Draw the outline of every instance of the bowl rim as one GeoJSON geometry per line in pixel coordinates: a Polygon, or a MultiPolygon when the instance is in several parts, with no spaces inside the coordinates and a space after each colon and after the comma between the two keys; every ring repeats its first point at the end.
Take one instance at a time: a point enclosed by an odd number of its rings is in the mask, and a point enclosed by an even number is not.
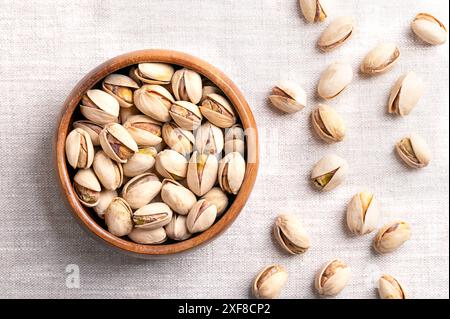
{"type": "Polygon", "coordinates": [[[61,191],[70,207],[72,214],[88,233],[108,245],[117,249],[122,252],[137,256],[168,256],[183,253],[206,244],[221,235],[235,220],[247,201],[256,180],[259,162],[259,151],[257,126],[251,110],[243,95],[236,85],[221,71],[209,63],[189,54],[178,51],[158,49],[145,49],[126,53],[107,60],[87,73],[74,87],[64,102],[57,127],[54,142],[55,146],[54,159],[61,191]],[[245,137],[248,151],[245,176],[241,187],[232,204],[217,222],[207,230],[186,240],[169,244],[151,245],[140,244],[114,236],[101,226],[81,204],[76,197],[69,174],[65,154],[65,143],[66,137],[70,130],[73,115],[83,94],[94,86],[107,75],[129,66],[146,62],[159,62],[168,63],[191,69],[203,75],[220,88],[235,108],[241,121],[243,129],[252,133],[245,137]]]}

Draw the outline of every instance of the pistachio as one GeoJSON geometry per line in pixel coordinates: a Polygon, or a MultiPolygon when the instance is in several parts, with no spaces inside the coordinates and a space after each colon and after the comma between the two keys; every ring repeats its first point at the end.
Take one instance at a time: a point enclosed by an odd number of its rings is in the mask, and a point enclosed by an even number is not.
{"type": "Polygon", "coordinates": [[[123,172],[122,165],[118,162],[111,160],[104,152],[100,150],[95,155],[93,163],[93,167],[94,171],[100,182],[106,190],[114,190],[118,188],[122,185],[123,179],[123,172]]]}
{"type": "Polygon", "coordinates": [[[375,238],[373,245],[375,250],[380,253],[387,253],[392,252],[398,248],[410,239],[411,233],[411,229],[409,224],[403,221],[395,221],[385,225],[384,227],[380,229],[375,238]]]}
{"type": "Polygon", "coordinates": [[[175,101],[169,109],[169,113],[173,120],[182,128],[188,130],[194,130],[200,125],[202,120],[202,116],[198,106],[192,103],[185,101],[175,101]]]}
{"type": "Polygon", "coordinates": [[[89,169],[82,169],[78,170],[74,177],[74,181],[73,186],[76,194],[78,198],[83,205],[87,207],[93,207],[97,205],[99,201],[101,186],[99,182],[92,169],[88,168],[89,169]]]}
{"type": "Polygon", "coordinates": [[[161,196],[162,200],[175,212],[181,215],[187,215],[192,207],[197,201],[196,197],[189,189],[183,186],[179,183],[171,179],[164,179],[162,183],[161,196]]]}
{"type": "Polygon", "coordinates": [[[195,151],[192,155],[189,162],[187,172],[187,182],[188,186],[196,195],[201,196],[207,192],[213,187],[216,182],[218,169],[218,162],[216,156],[214,155],[202,153],[195,151]]]}
{"type": "Polygon", "coordinates": [[[188,231],[186,224],[186,216],[175,214],[174,215],[169,223],[165,227],[166,232],[168,237],[174,240],[179,241],[185,240],[189,238],[192,234],[188,231]]]}
{"type": "Polygon", "coordinates": [[[400,158],[409,166],[413,168],[422,168],[428,165],[431,159],[431,152],[426,142],[422,137],[417,134],[412,133],[409,137],[402,138],[396,145],[396,150],[400,158]]]}
{"type": "Polygon", "coordinates": [[[103,80],[102,87],[106,92],[115,97],[121,107],[127,108],[133,106],[133,90],[139,88],[139,85],[131,78],[125,75],[119,74],[110,74],[103,80]]]}
{"type": "Polygon", "coordinates": [[[224,139],[223,135],[222,130],[209,122],[206,122],[200,126],[197,130],[195,134],[195,147],[199,152],[207,154],[217,154],[223,151],[224,143],[224,139]]]}
{"type": "Polygon", "coordinates": [[[335,259],[325,264],[323,268],[317,273],[315,280],[315,287],[319,294],[325,296],[334,296],[340,293],[344,289],[347,284],[350,277],[350,268],[345,264],[338,259],[335,259]]]}
{"type": "Polygon", "coordinates": [[[140,244],[149,244],[147,245],[155,244],[159,244],[164,243],[167,239],[167,235],[165,229],[162,227],[154,229],[134,228],[128,235],[128,237],[133,241],[140,244]]]}
{"type": "Polygon", "coordinates": [[[163,63],[154,62],[150,63],[140,63],[137,68],[134,69],[134,76],[144,83],[153,84],[168,84],[171,80],[174,73],[174,69],[171,65],[163,63]]]}
{"type": "Polygon", "coordinates": [[[445,43],[447,38],[447,29],[443,23],[436,18],[430,14],[426,13],[418,13],[415,18],[411,25],[412,30],[420,39],[429,44],[434,45],[439,45],[445,43]]]}
{"type": "Polygon", "coordinates": [[[299,0],[300,6],[303,14],[306,20],[311,23],[324,21],[327,17],[329,13],[329,6],[330,0],[299,0]]]}
{"type": "Polygon", "coordinates": [[[74,121],[73,125],[74,129],[79,128],[83,130],[87,133],[88,133],[91,139],[93,146],[99,146],[100,144],[99,139],[99,135],[101,131],[103,128],[102,126],[91,121],[85,120],[74,121]]]}
{"type": "Polygon", "coordinates": [[[208,201],[204,199],[201,199],[193,205],[187,216],[186,223],[187,228],[189,232],[193,234],[193,233],[202,232],[211,227],[215,220],[217,215],[217,210],[216,206],[212,204],[208,201]]]}
{"type": "Polygon", "coordinates": [[[134,212],[133,217],[133,221],[136,228],[154,229],[162,227],[168,224],[172,218],[172,210],[165,204],[160,202],[156,202],[143,206],[134,212]]]}
{"type": "Polygon", "coordinates": [[[406,293],[405,290],[398,280],[391,276],[386,274],[385,274],[380,277],[380,278],[378,282],[378,289],[379,295],[381,299],[407,299],[406,293]]]}
{"type": "Polygon", "coordinates": [[[306,252],[310,246],[310,241],[309,237],[304,228],[301,221],[299,219],[292,215],[283,214],[283,215],[278,216],[274,225],[273,233],[275,238],[282,248],[286,251],[291,254],[300,254],[306,252]]]}
{"type": "Polygon", "coordinates": [[[351,66],[347,64],[339,62],[334,62],[328,66],[326,70],[321,75],[317,91],[320,97],[327,99],[332,99],[339,95],[351,82],[353,78],[353,72],[351,66]]]}
{"type": "Polygon", "coordinates": [[[212,93],[207,96],[203,101],[201,107],[200,105],[200,110],[203,116],[209,120],[213,125],[223,128],[227,128],[232,126],[236,121],[236,116],[232,106],[224,97],[218,94],[212,93]]]}
{"type": "Polygon", "coordinates": [[[140,148],[126,163],[122,165],[123,171],[124,176],[130,177],[134,177],[138,175],[142,174],[146,172],[154,166],[155,162],[155,158],[157,154],[157,150],[153,147],[147,147],[145,148],[140,148]]]}
{"type": "Polygon", "coordinates": [[[192,132],[181,128],[177,124],[173,122],[169,122],[164,124],[162,128],[162,135],[163,139],[167,145],[173,150],[183,155],[191,154],[193,150],[193,146],[195,142],[195,138],[192,132]]]}
{"type": "Polygon", "coordinates": [[[327,105],[323,104],[319,104],[318,108],[314,110],[311,114],[312,127],[318,136],[323,140],[328,143],[332,143],[341,141],[344,139],[346,130],[345,124],[340,116],[334,109],[327,105]]]}
{"type": "Polygon", "coordinates": [[[97,205],[93,207],[94,210],[97,214],[99,218],[104,219],[104,215],[106,210],[109,206],[113,199],[118,196],[118,195],[117,191],[113,190],[102,190],[99,195],[99,200],[97,205]]]}
{"type": "Polygon", "coordinates": [[[149,203],[153,199],[158,195],[161,189],[162,185],[158,178],[155,174],[151,173],[145,173],[137,176],[128,181],[124,186],[122,190],[122,196],[128,203],[132,209],[138,209],[149,203]]]}
{"type": "Polygon", "coordinates": [[[81,114],[88,119],[93,122],[101,125],[106,124],[112,122],[117,122],[120,108],[119,104],[115,98],[107,93],[103,91],[96,89],[88,90],[82,98],[80,108],[81,114]]]}
{"type": "Polygon", "coordinates": [[[65,149],[67,160],[74,169],[79,168],[88,168],[92,165],[94,156],[94,150],[92,142],[90,137],[87,132],[80,128],[76,128],[68,134],[65,144],[65,149]]]}
{"type": "Polygon", "coordinates": [[[116,196],[111,202],[104,214],[105,222],[108,228],[108,231],[114,235],[120,237],[127,235],[132,231],[133,227],[132,215],[132,211],[130,207],[126,201],[122,198],[116,196]]]}
{"type": "Polygon", "coordinates": [[[323,157],[314,167],[311,174],[311,179],[313,184],[316,188],[322,191],[328,191],[333,189],[343,182],[346,173],[348,169],[348,165],[346,161],[338,156],[333,154],[331,154],[323,157]]]}
{"type": "Polygon", "coordinates": [[[143,115],[135,115],[129,117],[123,125],[127,130],[139,146],[153,146],[157,145],[162,142],[161,133],[161,123],[158,122],[147,116],[143,115]]]}
{"type": "Polygon", "coordinates": [[[204,195],[203,195],[201,199],[205,199],[211,203],[212,204],[216,206],[217,212],[217,217],[221,216],[228,206],[229,201],[227,196],[219,187],[215,187],[210,190],[204,195]]]}
{"type": "Polygon", "coordinates": [[[226,192],[232,194],[237,194],[241,186],[245,176],[246,164],[244,159],[240,153],[236,152],[233,152],[228,154],[220,161],[218,169],[218,178],[220,187],[226,192]]]}
{"type": "Polygon", "coordinates": [[[132,137],[128,132],[122,125],[115,123],[106,124],[99,136],[100,143],[103,150],[110,158],[118,162],[122,163],[126,163],[128,159],[132,157],[134,153],[138,151],[138,147],[136,143],[132,137]]]}
{"type": "Polygon", "coordinates": [[[305,91],[301,87],[294,83],[285,81],[278,85],[273,88],[269,99],[273,106],[283,112],[288,113],[294,113],[302,110],[306,106],[307,102],[307,96],[305,91]]]}
{"type": "Polygon", "coordinates": [[[424,88],[423,81],[413,72],[409,72],[398,79],[391,91],[388,104],[388,112],[397,114],[403,116],[408,115],[417,104],[423,94],[424,88]]]}
{"type": "Polygon", "coordinates": [[[377,224],[378,218],[380,214],[379,207],[378,203],[374,197],[374,194],[366,191],[358,193],[354,195],[348,206],[347,211],[347,224],[349,229],[352,233],[361,235],[366,234],[370,232],[375,229],[377,224]]]}
{"type": "Polygon", "coordinates": [[[188,163],[185,157],[179,153],[173,150],[166,149],[157,154],[155,167],[157,171],[162,177],[177,180],[183,180],[186,176],[188,163]]]}
{"type": "Polygon", "coordinates": [[[365,57],[361,65],[361,72],[367,74],[372,75],[381,73],[385,72],[389,70],[396,64],[400,57],[400,50],[395,44],[391,43],[382,43],[377,46],[370,51],[365,57]]]}
{"type": "Polygon", "coordinates": [[[202,81],[201,77],[197,72],[187,69],[181,69],[176,71],[173,75],[172,82],[172,89],[177,100],[181,100],[191,102],[195,104],[199,103],[201,99],[202,95],[202,81]]]}
{"type": "Polygon", "coordinates": [[[206,98],[209,94],[220,94],[221,92],[221,90],[217,87],[214,85],[205,85],[207,86],[203,86],[202,93],[202,97],[200,103],[202,103],[206,98]]]}
{"type": "Polygon", "coordinates": [[[160,122],[168,122],[171,118],[169,114],[169,110],[174,100],[172,96],[169,91],[162,86],[158,85],[143,85],[142,87],[134,92],[134,102],[137,108],[144,114],[160,122]]]}
{"type": "Polygon", "coordinates": [[[329,25],[323,32],[318,42],[318,47],[323,51],[330,51],[335,49],[345,43],[351,36],[353,32],[354,26],[354,21],[352,17],[339,17],[329,24],[329,25]]]}
{"type": "Polygon", "coordinates": [[[132,116],[136,115],[140,115],[142,114],[140,110],[134,105],[128,108],[120,108],[119,117],[120,123],[124,123],[132,116]]]}
{"type": "Polygon", "coordinates": [[[275,299],[279,296],[282,289],[285,285],[287,281],[288,277],[286,270],[280,265],[275,264],[266,267],[257,275],[253,283],[252,288],[253,295],[257,298],[262,299],[275,299]]]}

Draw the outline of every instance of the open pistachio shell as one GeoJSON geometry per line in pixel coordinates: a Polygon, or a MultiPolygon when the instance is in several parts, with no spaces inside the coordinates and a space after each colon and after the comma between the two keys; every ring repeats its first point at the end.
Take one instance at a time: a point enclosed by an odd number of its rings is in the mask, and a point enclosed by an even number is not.
{"type": "Polygon", "coordinates": [[[187,217],[182,215],[174,214],[174,215],[169,223],[165,227],[166,232],[168,237],[174,240],[179,241],[185,240],[192,236],[192,235],[188,230],[186,225],[186,221],[187,217]]]}
{"type": "Polygon", "coordinates": [[[128,118],[126,122],[123,125],[127,130],[139,146],[153,146],[157,145],[162,142],[161,133],[161,123],[158,122],[147,116],[143,115],[135,115],[128,118]]]}
{"type": "Polygon", "coordinates": [[[193,146],[195,142],[195,138],[192,132],[188,130],[183,129],[173,122],[169,122],[164,124],[162,128],[162,136],[165,143],[173,150],[183,155],[191,154],[193,150],[193,146]]]}
{"type": "Polygon", "coordinates": [[[256,277],[253,282],[252,289],[253,294],[256,298],[263,299],[276,299],[280,294],[282,289],[285,285],[288,279],[288,275],[285,269],[280,265],[275,264],[266,267],[260,271],[256,277]]]}
{"type": "Polygon", "coordinates": [[[173,120],[182,128],[188,130],[194,130],[200,125],[202,120],[202,116],[198,106],[192,103],[185,101],[175,101],[170,108],[169,113],[173,120]]]}
{"type": "Polygon", "coordinates": [[[88,168],[89,169],[82,169],[78,170],[74,177],[74,186],[75,192],[78,198],[83,205],[87,207],[93,207],[97,205],[99,201],[101,186],[99,182],[92,169],[88,168]]]}
{"type": "Polygon", "coordinates": [[[306,20],[311,23],[324,21],[327,17],[329,13],[329,9],[330,1],[328,0],[299,0],[300,6],[303,14],[306,20]]]}
{"type": "Polygon", "coordinates": [[[157,150],[153,147],[148,147],[144,148],[140,148],[126,163],[122,165],[123,171],[124,176],[130,177],[134,177],[141,174],[145,173],[153,167],[155,163],[155,159],[157,154],[157,150]]]}
{"type": "Polygon", "coordinates": [[[66,156],[69,163],[74,169],[79,168],[88,168],[92,165],[94,156],[94,150],[92,142],[90,136],[87,132],[80,128],[76,128],[70,132],[66,138],[65,147],[66,156]]]}
{"type": "Polygon", "coordinates": [[[431,159],[431,152],[426,142],[422,137],[414,133],[409,136],[404,138],[396,144],[396,150],[400,158],[409,166],[413,168],[422,168],[428,165],[431,159]]]}
{"type": "Polygon", "coordinates": [[[187,173],[187,169],[188,163],[185,157],[179,153],[173,150],[166,149],[157,154],[156,160],[155,167],[157,171],[162,177],[177,180],[181,180],[185,178],[187,173]]]}
{"type": "Polygon", "coordinates": [[[200,110],[203,116],[209,120],[214,125],[222,128],[226,128],[230,127],[235,124],[236,120],[236,116],[233,108],[226,98],[218,94],[212,93],[205,98],[200,106],[200,110]]]}
{"type": "Polygon", "coordinates": [[[353,72],[351,66],[347,64],[339,62],[331,63],[321,75],[317,91],[320,97],[327,99],[332,99],[339,95],[351,82],[353,78],[353,72]]]}
{"type": "Polygon", "coordinates": [[[275,238],[282,248],[286,251],[291,254],[300,254],[305,252],[309,249],[310,245],[310,241],[309,237],[304,228],[301,221],[296,217],[292,215],[285,214],[278,216],[274,225],[273,233],[275,238]]]}
{"type": "Polygon", "coordinates": [[[111,123],[106,125],[101,132],[99,137],[101,146],[105,153],[112,159],[118,162],[122,163],[126,163],[128,159],[132,157],[134,153],[138,151],[138,147],[132,136],[128,132],[123,126],[117,123],[111,123]]]}
{"type": "Polygon", "coordinates": [[[370,51],[365,57],[361,65],[361,72],[367,74],[372,75],[381,73],[385,72],[389,70],[396,64],[400,57],[400,50],[395,44],[391,43],[381,43],[370,51]]]}
{"type": "Polygon", "coordinates": [[[158,178],[155,174],[151,173],[145,173],[137,176],[128,181],[124,186],[122,190],[122,196],[129,204],[132,209],[138,209],[149,203],[153,199],[158,195],[161,189],[162,185],[158,178]]]}
{"type": "Polygon", "coordinates": [[[343,17],[339,17],[332,21],[329,25],[323,32],[318,41],[318,47],[323,51],[329,51],[333,50],[337,48],[346,42],[351,36],[353,32],[354,28],[354,19],[351,17],[345,16],[343,17]]]}
{"type": "Polygon", "coordinates": [[[100,150],[95,155],[93,163],[93,167],[94,171],[100,182],[106,190],[114,190],[118,188],[122,185],[123,179],[123,172],[122,165],[118,162],[111,160],[104,152],[100,150]]]}
{"type": "Polygon", "coordinates": [[[169,110],[171,106],[175,101],[169,91],[162,86],[158,85],[144,85],[139,89],[134,92],[134,103],[139,110],[144,114],[160,122],[168,122],[171,118],[169,114],[169,110]]]}
{"type": "Polygon", "coordinates": [[[317,291],[320,295],[327,296],[334,296],[340,293],[344,289],[347,284],[350,277],[350,268],[345,264],[338,259],[334,259],[324,265],[322,269],[318,272],[315,278],[315,287],[317,291]]]}
{"type": "Polygon", "coordinates": [[[208,201],[204,199],[202,199],[195,203],[189,212],[186,221],[187,228],[190,233],[195,233],[202,232],[211,227],[215,220],[217,215],[217,208],[208,201]]]}
{"type": "Polygon", "coordinates": [[[140,244],[145,244],[149,245],[154,244],[159,244],[164,243],[167,239],[167,235],[165,229],[162,227],[154,229],[152,229],[134,228],[128,235],[129,238],[133,241],[140,244]]]}
{"type": "Polygon", "coordinates": [[[137,68],[134,69],[134,76],[144,83],[153,84],[168,84],[171,80],[174,73],[174,68],[169,64],[154,62],[150,63],[140,63],[137,68]]]}
{"type": "Polygon", "coordinates": [[[224,143],[224,139],[223,135],[222,130],[209,122],[205,122],[196,130],[195,135],[195,147],[199,152],[207,154],[217,154],[223,151],[224,143]]]}
{"type": "Polygon", "coordinates": [[[380,299],[408,299],[404,288],[398,280],[388,274],[384,274],[379,278],[378,285],[378,290],[380,299]]]}
{"type": "Polygon", "coordinates": [[[285,81],[273,87],[273,88],[269,99],[273,106],[279,110],[286,113],[294,113],[302,110],[307,104],[307,97],[306,93],[303,88],[296,84],[296,83],[285,81]]]}
{"type": "Polygon", "coordinates": [[[392,252],[402,246],[406,241],[410,239],[411,233],[411,227],[407,222],[403,221],[395,221],[387,224],[379,230],[373,242],[373,246],[376,251],[380,253],[387,253],[392,252]]]}
{"type": "Polygon", "coordinates": [[[442,44],[446,42],[447,38],[448,31],[444,24],[435,17],[430,14],[426,13],[418,13],[415,18],[411,25],[413,32],[421,39],[427,43],[433,45],[438,45],[442,44]]]}
{"type": "Polygon", "coordinates": [[[197,201],[196,196],[187,188],[183,186],[179,183],[171,179],[164,179],[162,183],[161,196],[163,202],[167,204],[173,211],[181,215],[187,215],[192,207],[197,201]]]}
{"type": "Polygon", "coordinates": [[[118,196],[118,195],[117,191],[113,190],[102,190],[99,195],[99,201],[97,205],[93,207],[94,210],[97,214],[99,218],[104,219],[104,215],[106,210],[109,206],[113,199],[118,196]]]}
{"type": "Polygon", "coordinates": [[[380,211],[378,201],[374,198],[374,194],[364,191],[358,193],[354,195],[347,208],[347,224],[350,231],[355,234],[361,235],[366,234],[372,231],[376,228],[380,211]]]}
{"type": "Polygon", "coordinates": [[[202,153],[195,151],[192,155],[189,162],[187,172],[187,183],[190,189],[198,196],[202,196],[212,188],[216,182],[217,178],[218,166],[218,162],[216,156],[214,155],[202,153]]]}
{"type": "Polygon", "coordinates": [[[343,140],[345,136],[346,128],[342,118],[334,109],[327,105],[323,104],[319,104],[318,108],[311,113],[312,126],[317,135],[323,140],[328,143],[333,143],[338,142],[343,140]]]}
{"type": "Polygon", "coordinates": [[[246,164],[244,159],[240,153],[236,152],[233,152],[228,154],[220,161],[218,171],[218,179],[220,187],[226,192],[232,194],[237,194],[241,186],[245,176],[246,164]]]}
{"type": "Polygon", "coordinates": [[[99,135],[101,131],[104,127],[91,121],[85,120],[74,121],[73,126],[75,128],[79,128],[83,130],[87,133],[88,133],[91,139],[93,146],[99,146],[100,144],[99,139],[99,135]]]}
{"type": "Polygon", "coordinates": [[[121,74],[110,74],[104,79],[102,83],[102,87],[106,92],[115,97],[121,107],[127,108],[133,106],[133,91],[139,88],[139,85],[131,78],[125,75],[121,74]]]}
{"type": "Polygon", "coordinates": [[[327,191],[331,190],[335,188],[342,183],[344,179],[348,169],[348,165],[346,161],[340,157],[333,154],[329,154],[320,159],[314,167],[311,174],[311,179],[314,186],[318,189],[322,191],[327,191]]]}
{"type": "Polygon", "coordinates": [[[173,213],[169,206],[164,203],[159,202],[155,202],[146,205],[140,208],[133,213],[133,221],[136,228],[154,229],[162,227],[168,224],[172,218],[173,213]]]}
{"type": "Polygon", "coordinates": [[[123,198],[117,197],[112,200],[110,204],[106,210],[104,216],[105,222],[108,228],[108,231],[114,235],[120,237],[127,235],[133,230],[132,211],[130,207],[126,201],[123,198]]]}
{"type": "Polygon", "coordinates": [[[218,217],[222,215],[225,211],[228,206],[229,201],[227,196],[224,191],[218,187],[215,187],[210,190],[204,195],[203,195],[201,199],[205,199],[209,201],[212,204],[216,206],[217,210],[217,215],[218,217]]]}
{"type": "Polygon", "coordinates": [[[173,75],[172,82],[172,89],[175,96],[177,100],[189,101],[195,104],[199,103],[201,99],[202,95],[202,81],[201,77],[197,72],[187,69],[181,69],[176,71],[173,75]]]}
{"type": "Polygon", "coordinates": [[[388,104],[388,112],[397,114],[403,116],[408,115],[417,104],[422,96],[423,95],[424,87],[423,81],[413,72],[409,72],[398,79],[391,91],[388,104]]]}
{"type": "Polygon", "coordinates": [[[120,108],[118,101],[114,97],[107,93],[101,90],[96,89],[92,89],[87,91],[85,95],[82,98],[80,108],[81,113],[88,119],[95,123],[102,125],[105,124],[118,121],[119,110],[120,108]]]}
{"type": "Polygon", "coordinates": [[[200,103],[202,103],[206,98],[209,94],[221,94],[221,90],[217,87],[214,85],[204,85],[202,91],[202,97],[200,103]]]}

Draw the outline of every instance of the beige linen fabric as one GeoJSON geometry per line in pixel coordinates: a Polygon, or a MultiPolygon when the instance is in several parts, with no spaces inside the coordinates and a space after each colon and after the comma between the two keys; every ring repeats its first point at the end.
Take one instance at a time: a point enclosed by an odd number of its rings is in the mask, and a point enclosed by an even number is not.
{"type": "Polygon", "coordinates": [[[338,1],[330,16],[354,15],[358,25],[354,37],[338,50],[323,55],[314,45],[329,21],[311,26],[302,20],[297,0],[194,0],[110,1],[101,0],[57,1],[44,0],[26,1],[0,0],[0,297],[13,298],[125,297],[180,298],[248,298],[252,279],[265,264],[279,263],[285,266],[291,277],[281,296],[287,298],[316,298],[312,286],[314,274],[322,263],[337,256],[352,267],[352,279],[339,298],[376,298],[375,280],[384,272],[394,275],[407,287],[412,298],[449,298],[449,292],[449,186],[448,129],[449,111],[448,88],[449,55],[448,44],[436,47],[424,45],[411,34],[409,24],[417,12],[434,12],[448,27],[448,1],[388,1],[338,1]],[[235,223],[225,234],[208,246],[177,259],[149,261],[130,258],[112,252],[86,236],[76,223],[63,203],[51,161],[52,139],[61,105],[73,86],[90,70],[107,59],[125,52],[144,48],[164,48],[184,51],[200,57],[222,69],[242,90],[252,108],[259,128],[261,152],[260,172],[250,200],[235,223]],[[363,188],[371,189],[381,201],[383,214],[379,225],[399,217],[409,221],[413,229],[412,239],[394,254],[377,256],[370,248],[374,234],[358,237],[349,237],[344,222],[346,205],[353,194],[363,188]],[[320,73],[330,62],[343,59],[355,68],[355,80],[341,96],[331,102],[347,123],[349,133],[345,142],[335,145],[325,145],[312,135],[309,119],[310,112],[317,103],[315,91],[320,73]],[[294,213],[302,218],[312,237],[312,249],[302,256],[288,256],[281,252],[270,236],[273,219],[281,212],[294,213]],[[400,119],[385,114],[390,87],[401,74],[411,70],[422,77],[426,85],[425,95],[410,116],[400,119]],[[347,182],[333,192],[320,194],[311,189],[308,180],[311,166],[324,155],[333,151],[348,160],[350,168],[347,182]],[[287,78],[296,80],[309,92],[308,107],[295,115],[283,115],[271,109],[265,100],[273,84],[287,78]],[[399,64],[388,74],[369,78],[358,75],[357,69],[365,53],[380,41],[394,41],[403,52],[399,64]],[[430,166],[422,170],[408,170],[395,156],[394,143],[409,132],[418,132],[429,142],[433,157],[430,166]],[[71,281],[78,268],[80,281],[71,281]]]}

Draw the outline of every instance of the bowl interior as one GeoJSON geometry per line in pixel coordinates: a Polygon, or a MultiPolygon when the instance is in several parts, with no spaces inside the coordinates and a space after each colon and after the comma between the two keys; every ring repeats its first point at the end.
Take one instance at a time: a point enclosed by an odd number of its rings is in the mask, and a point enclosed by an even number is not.
{"type": "Polygon", "coordinates": [[[242,94],[236,86],[228,77],[215,67],[197,58],[181,52],[162,50],[143,50],[129,53],[116,57],[100,65],[85,76],[76,86],[65,101],[56,135],[56,164],[61,187],[70,206],[76,218],[94,237],[111,246],[128,253],[139,256],[161,256],[180,253],[209,242],[223,232],[236,218],[249,196],[257,176],[258,162],[258,138],[256,124],[251,111],[242,94]],[[191,69],[201,74],[221,89],[232,104],[239,116],[241,124],[246,133],[246,173],[240,190],[227,210],[209,229],[184,241],[157,245],[147,245],[139,244],[114,236],[101,226],[101,221],[80,204],[73,189],[69,169],[66,163],[64,147],[66,137],[71,128],[74,117],[78,117],[78,105],[84,93],[93,87],[107,75],[135,64],[144,62],[164,62],[191,69]]]}

